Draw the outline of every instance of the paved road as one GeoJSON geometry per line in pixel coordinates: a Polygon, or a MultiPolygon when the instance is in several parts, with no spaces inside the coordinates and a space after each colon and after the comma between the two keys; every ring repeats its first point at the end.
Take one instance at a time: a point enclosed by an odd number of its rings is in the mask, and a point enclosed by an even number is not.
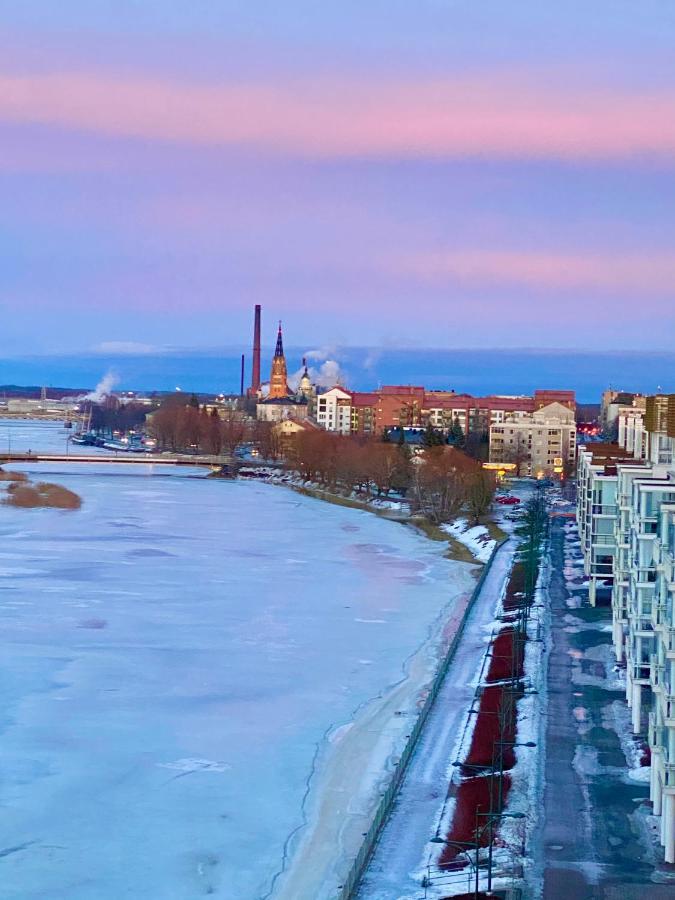
{"type": "Polygon", "coordinates": [[[456,756],[457,744],[465,726],[491,632],[496,607],[503,591],[511,566],[516,540],[510,539],[498,552],[469,617],[463,638],[427,721],[417,749],[411,761],[394,810],[379,842],[358,894],[359,900],[398,900],[402,897],[418,898],[423,896],[420,870],[430,851],[429,838],[435,833],[448,785],[448,770],[456,756]]]}
{"type": "Polygon", "coordinates": [[[564,558],[564,520],[556,520],[552,526],[552,577],[549,591],[552,620],[552,640],[548,676],[548,713],[546,739],[545,818],[541,850],[543,861],[543,891],[545,900],[660,900],[675,897],[674,867],[659,866],[649,831],[653,824],[646,783],[630,779],[628,769],[637,763],[627,725],[628,718],[622,686],[613,666],[609,609],[578,605],[584,594],[568,589],[563,574],[565,564],[570,572],[570,560],[564,558]]]}

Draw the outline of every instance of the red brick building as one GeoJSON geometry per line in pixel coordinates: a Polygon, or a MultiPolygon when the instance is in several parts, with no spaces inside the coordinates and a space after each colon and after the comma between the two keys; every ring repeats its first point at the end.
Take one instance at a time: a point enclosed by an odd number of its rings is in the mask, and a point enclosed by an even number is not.
{"type": "Polygon", "coordinates": [[[502,422],[508,414],[518,412],[531,413],[555,401],[574,411],[576,405],[574,391],[536,390],[533,396],[494,396],[479,397],[447,391],[426,391],[424,387],[411,385],[386,385],[373,392],[351,392],[351,433],[380,434],[384,428],[399,427],[424,427],[429,423],[440,429],[450,428],[457,421],[465,433],[471,431],[488,432],[491,425],[502,422]]]}

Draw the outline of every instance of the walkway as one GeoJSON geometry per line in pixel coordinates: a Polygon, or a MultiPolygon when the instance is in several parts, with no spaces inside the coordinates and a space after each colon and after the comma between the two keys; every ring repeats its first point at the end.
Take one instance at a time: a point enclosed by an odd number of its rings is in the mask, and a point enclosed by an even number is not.
{"type": "Polygon", "coordinates": [[[395,900],[422,897],[421,877],[432,846],[428,842],[437,828],[449,780],[448,770],[456,756],[458,744],[464,730],[493,625],[495,610],[509,575],[517,540],[511,538],[498,551],[469,616],[463,637],[424,729],[422,736],[404,779],[393,813],[384,829],[358,893],[359,900],[395,900]]]}

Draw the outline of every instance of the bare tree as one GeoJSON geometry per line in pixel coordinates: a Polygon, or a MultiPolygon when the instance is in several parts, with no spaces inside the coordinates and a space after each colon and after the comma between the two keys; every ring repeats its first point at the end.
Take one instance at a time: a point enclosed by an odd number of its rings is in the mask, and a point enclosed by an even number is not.
{"type": "Polygon", "coordinates": [[[411,489],[411,507],[425,516],[435,525],[451,520],[460,512],[466,500],[466,490],[467,472],[473,463],[462,453],[451,448],[437,447],[426,450],[415,466],[411,489]]]}
{"type": "Polygon", "coordinates": [[[468,477],[467,484],[466,505],[473,524],[478,524],[481,518],[490,510],[495,495],[495,480],[493,475],[482,468],[468,477]]]}

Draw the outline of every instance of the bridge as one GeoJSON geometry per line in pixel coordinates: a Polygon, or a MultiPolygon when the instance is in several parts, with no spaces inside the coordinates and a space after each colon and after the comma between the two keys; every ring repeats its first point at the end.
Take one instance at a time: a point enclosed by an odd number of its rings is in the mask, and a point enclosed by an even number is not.
{"type": "Polygon", "coordinates": [[[70,453],[38,452],[16,452],[0,453],[0,466],[9,463],[61,463],[114,464],[159,465],[207,467],[216,472],[234,472],[238,462],[232,456],[165,454],[139,454],[124,452],[108,454],[98,453],[70,453]]]}

